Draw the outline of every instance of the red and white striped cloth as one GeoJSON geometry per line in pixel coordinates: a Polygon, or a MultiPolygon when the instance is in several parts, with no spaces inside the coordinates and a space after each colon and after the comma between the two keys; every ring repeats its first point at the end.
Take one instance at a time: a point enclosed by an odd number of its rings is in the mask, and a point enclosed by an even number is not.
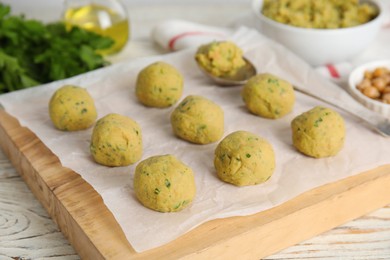
{"type": "Polygon", "coordinates": [[[233,33],[233,30],[226,28],[213,27],[181,20],[169,20],[155,26],[152,31],[152,38],[161,46],[165,49],[171,51],[175,51],[183,49],[190,47],[197,46],[215,40],[223,40],[233,33]]]}

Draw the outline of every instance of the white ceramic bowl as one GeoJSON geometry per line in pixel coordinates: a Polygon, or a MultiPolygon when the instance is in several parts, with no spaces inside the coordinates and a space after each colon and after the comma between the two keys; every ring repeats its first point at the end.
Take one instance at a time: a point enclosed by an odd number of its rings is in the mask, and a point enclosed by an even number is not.
{"type": "Polygon", "coordinates": [[[360,66],[356,68],[350,73],[348,83],[349,87],[349,91],[352,96],[361,103],[368,108],[390,119],[390,104],[386,104],[384,103],[370,98],[361,93],[355,86],[360,83],[364,77],[364,72],[367,70],[372,71],[376,68],[381,67],[385,67],[390,69],[390,60],[385,60],[381,61],[374,61],[360,66]]]}
{"type": "Polygon", "coordinates": [[[373,0],[363,0],[360,2],[367,2],[372,4],[379,9],[379,15],[369,22],[355,27],[335,29],[320,29],[302,28],[284,24],[275,21],[262,15],[261,11],[263,3],[263,0],[253,0],[252,4],[252,8],[255,14],[255,21],[256,27],[261,33],[285,46],[312,65],[315,66],[346,61],[361,53],[375,38],[381,26],[383,14],[380,3],[373,0]]]}

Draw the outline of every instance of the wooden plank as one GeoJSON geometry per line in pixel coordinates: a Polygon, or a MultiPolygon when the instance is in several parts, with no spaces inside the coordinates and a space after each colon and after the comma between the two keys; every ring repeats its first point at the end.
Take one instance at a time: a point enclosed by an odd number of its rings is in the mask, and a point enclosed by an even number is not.
{"type": "Polygon", "coordinates": [[[135,253],[127,241],[119,226],[110,212],[104,205],[98,193],[76,173],[69,169],[62,167],[57,157],[29,130],[20,126],[18,122],[4,111],[0,111],[0,136],[2,148],[29,187],[77,251],[82,257],[94,259],[103,259],[112,256],[121,255],[121,251],[135,253]],[[110,234],[107,238],[107,230],[110,234]]]}
{"type": "Polygon", "coordinates": [[[241,257],[247,259],[259,259],[351,220],[390,203],[390,165],[386,165],[331,184],[325,185],[307,192],[277,207],[246,217],[235,217],[210,221],[166,245],[143,253],[136,253],[126,239],[119,226],[97,192],[76,173],[69,169],[62,167],[57,157],[28,129],[20,126],[17,120],[0,109],[0,138],[2,148],[25,181],[81,257],[88,259],[122,258],[127,259],[200,259],[217,257],[227,259],[234,259],[241,257]]]}
{"type": "Polygon", "coordinates": [[[54,256],[57,259],[78,260],[79,258],[74,249],[55,225],[48,213],[34,196],[16,170],[12,165],[2,150],[0,148],[0,232],[0,259],[47,259],[54,256]]]}

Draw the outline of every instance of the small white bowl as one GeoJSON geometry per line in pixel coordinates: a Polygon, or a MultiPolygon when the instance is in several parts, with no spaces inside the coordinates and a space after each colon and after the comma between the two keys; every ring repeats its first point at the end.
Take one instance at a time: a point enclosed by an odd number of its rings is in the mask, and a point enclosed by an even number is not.
{"type": "Polygon", "coordinates": [[[252,7],[256,17],[255,21],[257,29],[266,36],[280,43],[314,66],[336,63],[346,61],[363,52],[375,38],[381,26],[383,17],[383,9],[378,1],[372,0],[362,0],[361,2],[369,3],[377,7],[379,11],[379,15],[372,20],[364,24],[353,27],[334,29],[317,29],[296,27],[277,22],[265,16],[261,13],[263,2],[262,0],[253,0],[252,7]]]}
{"type": "Polygon", "coordinates": [[[366,96],[362,93],[355,87],[364,79],[364,72],[368,70],[371,71],[379,67],[385,67],[390,69],[390,60],[383,60],[381,61],[375,61],[359,66],[352,71],[349,76],[348,83],[349,87],[348,89],[351,95],[357,100],[365,106],[371,110],[376,112],[386,117],[386,118],[390,118],[390,105],[370,98],[366,96]]]}

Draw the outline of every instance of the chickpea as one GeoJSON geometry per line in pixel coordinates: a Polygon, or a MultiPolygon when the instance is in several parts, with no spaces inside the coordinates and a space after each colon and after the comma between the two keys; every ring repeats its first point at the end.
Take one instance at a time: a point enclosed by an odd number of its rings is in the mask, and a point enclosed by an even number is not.
{"type": "Polygon", "coordinates": [[[390,104],[390,93],[387,93],[383,94],[382,98],[382,102],[387,103],[385,104],[390,104]]]}
{"type": "Polygon", "coordinates": [[[371,81],[369,79],[365,78],[364,78],[361,83],[360,82],[357,86],[357,90],[358,89],[361,91],[366,88],[369,87],[373,86],[371,85],[371,81]]]}
{"type": "Polygon", "coordinates": [[[387,69],[383,67],[379,67],[375,69],[373,73],[374,78],[375,77],[379,77],[387,73],[387,69]]]}
{"type": "Polygon", "coordinates": [[[369,80],[373,78],[373,72],[367,70],[367,71],[364,72],[364,78],[369,80]]]}
{"type": "Polygon", "coordinates": [[[382,77],[386,83],[386,85],[390,85],[390,72],[386,74],[382,76],[382,77]]]}
{"type": "Polygon", "coordinates": [[[363,89],[362,93],[368,97],[371,98],[375,99],[380,97],[380,93],[378,89],[374,87],[370,87],[363,89]]]}
{"type": "Polygon", "coordinates": [[[390,86],[387,86],[387,88],[386,86],[382,92],[383,95],[387,93],[390,93],[390,86]]]}
{"type": "Polygon", "coordinates": [[[372,85],[376,88],[381,92],[383,91],[386,86],[386,81],[382,76],[380,77],[374,78],[372,81],[372,85]]]}

